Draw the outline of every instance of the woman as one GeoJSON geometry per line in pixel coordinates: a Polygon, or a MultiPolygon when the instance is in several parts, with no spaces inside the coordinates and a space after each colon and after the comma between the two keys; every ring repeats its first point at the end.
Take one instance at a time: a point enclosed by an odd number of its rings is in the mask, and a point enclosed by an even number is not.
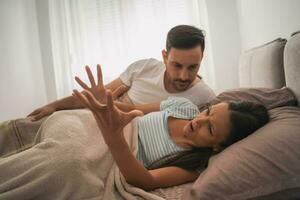
{"type": "MultiPolygon", "coordinates": [[[[50,116],[42,124],[34,140],[33,145],[4,156],[0,156],[0,199],[114,199],[126,190],[120,186],[120,170],[127,182],[135,186],[148,190],[176,185],[195,180],[199,174],[199,169],[206,167],[209,157],[248,135],[269,121],[266,109],[262,106],[247,102],[224,102],[210,106],[200,112],[197,107],[188,100],[184,98],[171,97],[163,102],[146,105],[132,105],[113,101],[113,94],[104,88],[102,81],[101,69],[98,65],[98,83],[97,86],[91,71],[87,68],[88,77],[91,83],[90,88],[76,76],[76,80],[85,90],[81,93],[75,90],[73,95],[79,99],[92,113],[85,110],[65,111],[57,112],[50,116]],[[138,134],[138,151],[136,157],[131,151],[125,137],[128,132],[127,125],[138,124],[138,134]],[[114,160],[119,169],[114,166],[114,160]]],[[[0,124],[0,143],[8,145],[17,143],[20,139],[20,134],[12,134],[5,124],[0,124]]],[[[26,127],[22,136],[33,134],[26,127]]],[[[116,93],[123,89],[119,88],[116,93]]]]}
{"type": "Polygon", "coordinates": [[[209,106],[200,113],[198,108],[187,99],[172,97],[160,103],[145,105],[131,105],[113,101],[112,94],[109,90],[105,90],[102,81],[101,69],[98,65],[98,85],[96,85],[90,70],[87,70],[89,79],[91,83],[91,89],[76,76],[76,80],[85,90],[81,93],[74,89],[73,95],[79,99],[85,106],[91,110],[101,131],[103,137],[111,152],[114,159],[127,182],[131,184],[146,190],[150,190],[161,187],[167,187],[195,180],[199,174],[198,169],[206,166],[210,156],[221,151],[228,146],[237,141],[242,139],[267,123],[269,119],[267,111],[264,106],[255,104],[248,102],[223,102],[215,105],[209,106]],[[140,116],[137,120],[139,131],[139,148],[137,158],[131,152],[123,136],[123,128],[134,118],[140,116]],[[97,100],[92,93],[97,91],[97,100]]]}

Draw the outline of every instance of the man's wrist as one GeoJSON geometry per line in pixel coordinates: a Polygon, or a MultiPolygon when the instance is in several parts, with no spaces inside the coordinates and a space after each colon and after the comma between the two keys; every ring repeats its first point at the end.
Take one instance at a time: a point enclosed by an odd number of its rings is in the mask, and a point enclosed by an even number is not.
{"type": "Polygon", "coordinates": [[[56,111],[58,111],[57,101],[53,102],[47,105],[50,107],[51,107],[56,111]]]}

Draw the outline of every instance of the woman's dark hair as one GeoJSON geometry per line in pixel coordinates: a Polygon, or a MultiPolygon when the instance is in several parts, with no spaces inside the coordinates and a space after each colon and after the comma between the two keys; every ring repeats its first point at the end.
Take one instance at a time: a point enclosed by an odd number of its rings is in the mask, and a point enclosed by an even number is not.
{"type": "MultiPolygon", "coordinates": [[[[263,126],[269,121],[269,117],[267,109],[263,105],[245,101],[228,101],[230,118],[231,126],[228,138],[220,144],[219,144],[222,150],[234,143],[246,137],[252,133],[256,130],[263,126]]],[[[193,149],[176,154],[172,155],[168,155],[159,160],[154,162],[148,169],[152,169],[161,167],[174,166],[180,167],[189,170],[194,170],[203,168],[207,167],[209,158],[214,155],[220,152],[221,150],[217,152],[210,148],[193,148],[193,149]]]]}
{"type": "Polygon", "coordinates": [[[166,48],[166,49],[168,53],[173,46],[173,48],[182,49],[188,49],[193,48],[199,45],[201,46],[203,52],[205,48],[205,38],[202,30],[199,29],[193,26],[187,25],[179,25],[174,27],[167,33],[166,48]]]}

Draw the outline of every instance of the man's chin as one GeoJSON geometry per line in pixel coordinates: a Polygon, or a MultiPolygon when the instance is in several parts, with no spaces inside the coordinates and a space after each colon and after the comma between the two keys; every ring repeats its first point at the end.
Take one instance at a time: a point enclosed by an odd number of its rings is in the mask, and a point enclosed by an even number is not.
{"type": "Polygon", "coordinates": [[[174,85],[174,87],[176,90],[181,92],[187,90],[189,88],[190,84],[182,85],[176,85],[178,84],[174,85]]]}

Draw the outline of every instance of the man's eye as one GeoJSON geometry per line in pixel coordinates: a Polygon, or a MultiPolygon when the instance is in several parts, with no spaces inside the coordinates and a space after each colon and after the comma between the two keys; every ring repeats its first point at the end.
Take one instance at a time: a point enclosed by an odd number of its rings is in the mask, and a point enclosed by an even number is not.
{"type": "Polygon", "coordinates": [[[195,66],[191,67],[190,66],[189,70],[192,71],[196,70],[197,67],[195,66]]]}

